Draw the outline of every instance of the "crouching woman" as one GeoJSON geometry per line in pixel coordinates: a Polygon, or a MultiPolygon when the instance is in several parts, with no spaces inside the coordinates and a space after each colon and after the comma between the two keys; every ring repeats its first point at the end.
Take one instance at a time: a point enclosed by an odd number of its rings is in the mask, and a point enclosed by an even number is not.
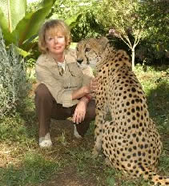
{"type": "Polygon", "coordinates": [[[39,146],[42,148],[52,147],[52,141],[50,135],[50,125],[51,119],[64,120],[69,117],[73,117],[74,131],[74,135],[77,137],[83,137],[87,131],[89,127],[90,122],[95,119],[95,103],[90,94],[91,92],[96,90],[96,80],[92,79],[88,76],[83,74],[76,61],[76,52],[69,48],[71,41],[71,37],[69,28],[64,21],[60,20],[49,20],[44,23],[41,28],[39,34],[39,47],[41,54],[38,58],[36,64],[36,76],[39,83],[35,91],[35,100],[36,112],[38,117],[39,131],[39,146]]]}

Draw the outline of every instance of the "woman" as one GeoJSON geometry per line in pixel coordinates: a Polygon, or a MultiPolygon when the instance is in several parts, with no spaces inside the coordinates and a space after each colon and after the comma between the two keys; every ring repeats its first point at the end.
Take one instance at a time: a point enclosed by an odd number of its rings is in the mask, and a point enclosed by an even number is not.
{"type": "Polygon", "coordinates": [[[35,91],[35,100],[36,110],[38,118],[39,128],[39,146],[43,148],[50,147],[52,146],[52,142],[50,136],[50,122],[51,118],[58,119],[66,119],[69,117],[73,117],[74,129],[74,135],[77,137],[83,137],[89,127],[90,122],[95,118],[95,103],[91,98],[90,93],[96,89],[96,80],[89,77],[83,74],[76,61],[76,51],[69,49],[69,47],[71,40],[70,31],[67,25],[61,20],[50,20],[45,22],[40,30],[39,35],[39,48],[42,53],[39,57],[36,64],[36,74],[37,80],[39,84],[35,91]]]}

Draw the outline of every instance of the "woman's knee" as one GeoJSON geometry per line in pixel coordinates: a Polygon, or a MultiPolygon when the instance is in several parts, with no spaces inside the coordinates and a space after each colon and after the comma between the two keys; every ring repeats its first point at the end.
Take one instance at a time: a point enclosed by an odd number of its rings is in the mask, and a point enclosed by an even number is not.
{"type": "Polygon", "coordinates": [[[96,115],[95,110],[95,103],[96,102],[92,101],[88,104],[87,110],[86,117],[92,119],[94,119],[96,115]]]}
{"type": "Polygon", "coordinates": [[[35,93],[36,97],[41,98],[45,98],[52,97],[52,96],[46,85],[45,85],[41,83],[41,84],[38,85],[35,91],[35,93]]]}

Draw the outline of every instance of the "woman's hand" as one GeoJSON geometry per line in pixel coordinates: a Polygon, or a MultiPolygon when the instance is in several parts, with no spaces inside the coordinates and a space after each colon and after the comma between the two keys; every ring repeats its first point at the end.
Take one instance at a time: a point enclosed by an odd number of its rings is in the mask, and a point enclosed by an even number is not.
{"type": "Polygon", "coordinates": [[[98,82],[97,78],[93,78],[91,81],[89,87],[90,85],[90,93],[93,92],[95,92],[98,88],[98,82]]]}
{"type": "Polygon", "coordinates": [[[97,78],[93,78],[88,86],[84,86],[84,88],[83,86],[85,94],[89,94],[96,91],[98,88],[98,83],[97,78]]]}
{"type": "Polygon", "coordinates": [[[73,122],[77,124],[81,123],[85,118],[87,105],[89,101],[90,100],[84,96],[88,94],[89,94],[96,91],[98,88],[98,83],[97,78],[93,78],[88,86],[85,86],[80,89],[81,92],[82,90],[82,93],[75,96],[75,94],[77,94],[77,92],[74,92],[73,98],[77,98],[76,99],[82,94],[84,97],[82,97],[77,105],[73,115],[73,122]]]}
{"type": "Polygon", "coordinates": [[[81,97],[81,99],[77,105],[74,112],[73,117],[73,122],[77,124],[81,123],[85,118],[87,105],[88,101],[84,96],[82,99],[81,97]]]}
{"type": "Polygon", "coordinates": [[[86,95],[87,94],[89,94],[96,91],[98,88],[98,82],[97,78],[93,78],[90,83],[89,85],[84,86],[79,89],[73,91],[72,96],[72,100],[81,98],[82,97],[86,95]]]}

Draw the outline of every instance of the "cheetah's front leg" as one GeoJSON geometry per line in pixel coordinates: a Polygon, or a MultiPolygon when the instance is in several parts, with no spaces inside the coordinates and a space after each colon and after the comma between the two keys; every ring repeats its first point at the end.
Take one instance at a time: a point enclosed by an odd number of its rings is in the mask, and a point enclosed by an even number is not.
{"type": "Polygon", "coordinates": [[[92,153],[94,157],[97,157],[99,153],[100,149],[101,151],[102,143],[102,129],[104,122],[105,124],[104,119],[104,113],[100,112],[99,111],[97,115],[96,113],[95,124],[95,129],[94,133],[95,137],[95,141],[93,151],[92,153]]]}

